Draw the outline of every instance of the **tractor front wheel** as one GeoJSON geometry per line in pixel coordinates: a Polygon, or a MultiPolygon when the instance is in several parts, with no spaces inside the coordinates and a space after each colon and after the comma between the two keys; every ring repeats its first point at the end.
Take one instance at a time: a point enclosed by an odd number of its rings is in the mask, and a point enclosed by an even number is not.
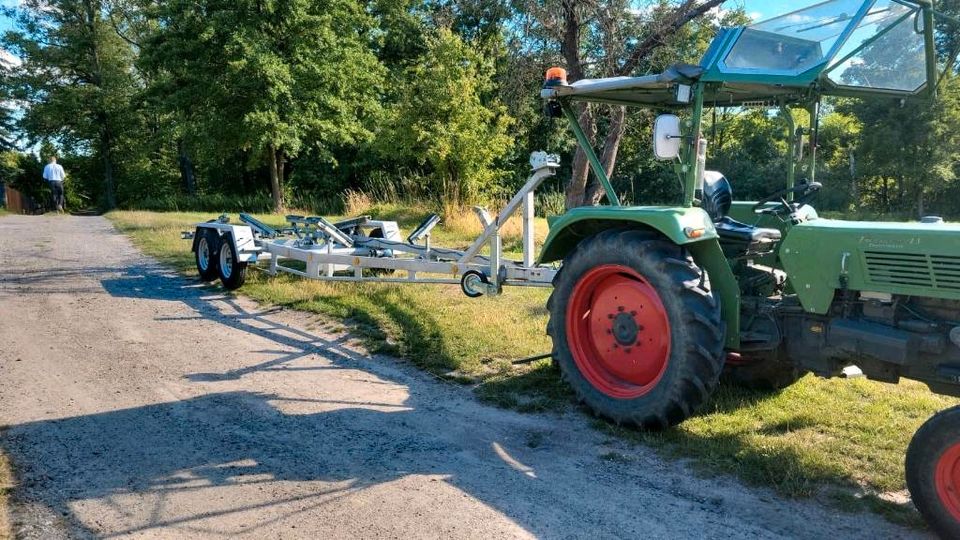
{"type": "Polygon", "coordinates": [[[916,432],[910,443],[906,456],[906,479],[914,504],[934,531],[943,538],[960,538],[960,406],[943,411],[930,419],[916,432]]]}
{"type": "Polygon", "coordinates": [[[619,424],[627,424],[646,429],[661,429],[680,423],[691,415],[716,388],[723,365],[723,327],[718,303],[709,290],[705,274],[681,248],[652,233],[634,230],[611,230],[585,239],[565,261],[554,282],[554,290],[548,303],[549,318],[548,333],[552,338],[554,359],[579,398],[595,413],[619,424]]]}

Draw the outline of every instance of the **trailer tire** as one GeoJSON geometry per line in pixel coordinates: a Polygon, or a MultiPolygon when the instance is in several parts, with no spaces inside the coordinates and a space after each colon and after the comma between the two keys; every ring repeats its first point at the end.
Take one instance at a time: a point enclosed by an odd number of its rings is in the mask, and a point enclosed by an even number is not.
{"type": "Polygon", "coordinates": [[[247,262],[240,262],[234,244],[231,232],[223,235],[219,252],[218,263],[217,268],[220,280],[224,288],[228,290],[234,290],[240,288],[245,282],[247,266],[247,262]]]}
{"type": "Polygon", "coordinates": [[[205,282],[211,282],[215,280],[219,277],[218,270],[218,265],[220,241],[219,235],[216,231],[211,229],[198,227],[196,232],[197,240],[197,244],[194,251],[196,267],[201,280],[205,282]]]}
{"type": "Polygon", "coordinates": [[[913,437],[907,451],[905,463],[907,485],[915,505],[932,529],[942,538],[960,538],[960,405],[938,413],[923,424],[913,437]]]}
{"type": "Polygon", "coordinates": [[[553,341],[553,358],[578,397],[592,412],[614,422],[646,429],[662,429],[678,424],[690,416],[716,389],[724,362],[724,328],[718,303],[708,288],[706,275],[681,248],[656,234],[644,231],[620,229],[605,231],[583,240],[566,259],[554,282],[554,289],[547,306],[550,317],[547,330],[553,341]]]}

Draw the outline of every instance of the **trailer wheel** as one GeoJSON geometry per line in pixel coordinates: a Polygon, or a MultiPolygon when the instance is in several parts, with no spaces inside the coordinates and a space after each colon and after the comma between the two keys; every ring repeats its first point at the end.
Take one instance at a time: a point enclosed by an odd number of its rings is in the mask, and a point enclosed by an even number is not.
{"type": "Polygon", "coordinates": [[[216,231],[205,228],[197,228],[197,245],[195,251],[195,257],[196,267],[201,280],[207,282],[217,279],[218,275],[218,270],[219,246],[220,240],[219,235],[216,231]]]}
{"type": "Polygon", "coordinates": [[[911,440],[906,456],[906,479],[914,504],[935,532],[943,538],[960,538],[960,407],[955,407],[941,412],[924,423],[911,440]]]}
{"type": "Polygon", "coordinates": [[[718,304],[706,285],[706,276],[680,248],[657,235],[635,230],[610,230],[585,239],[565,261],[554,281],[555,289],[548,302],[550,317],[548,332],[553,342],[553,355],[563,375],[582,402],[596,414],[618,423],[649,429],[661,429],[680,423],[691,415],[716,388],[723,365],[723,325],[718,304]]]}
{"type": "Polygon", "coordinates": [[[219,263],[217,267],[222,285],[229,290],[236,290],[244,284],[246,275],[247,262],[239,262],[231,233],[227,233],[222,237],[221,247],[219,251],[219,263]]]}

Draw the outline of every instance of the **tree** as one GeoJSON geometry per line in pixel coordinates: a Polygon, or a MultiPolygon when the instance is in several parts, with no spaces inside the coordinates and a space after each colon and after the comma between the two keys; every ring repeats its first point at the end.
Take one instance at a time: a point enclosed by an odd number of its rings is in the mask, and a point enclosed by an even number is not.
{"type": "Polygon", "coordinates": [[[489,191],[502,173],[494,169],[495,163],[507,153],[514,142],[507,132],[511,120],[499,102],[484,104],[481,97],[491,92],[494,66],[449,29],[440,29],[427,39],[427,49],[422,58],[405,69],[397,94],[397,102],[390,110],[378,144],[383,154],[395,158],[405,159],[427,168],[429,177],[433,179],[433,190],[446,203],[457,205],[474,200],[484,190],[489,191]]]}
{"type": "Polygon", "coordinates": [[[957,152],[960,147],[960,84],[955,76],[948,74],[943,82],[936,102],[918,99],[900,103],[880,99],[851,101],[842,107],[842,111],[855,116],[862,126],[860,141],[857,151],[857,177],[862,179],[860,190],[877,209],[886,212],[911,208],[913,216],[918,217],[927,212],[929,198],[956,185],[957,152]]]}
{"type": "Polygon", "coordinates": [[[19,125],[32,138],[56,138],[71,147],[87,147],[98,155],[101,161],[106,208],[116,207],[116,145],[125,128],[130,100],[137,88],[132,69],[133,52],[128,44],[120,38],[106,19],[110,8],[101,0],[23,0],[18,8],[4,10],[16,20],[17,29],[6,34],[2,43],[23,61],[14,71],[11,80],[15,97],[29,104],[19,125]]]}
{"type": "Polygon", "coordinates": [[[15,131],[15,119],[13,107],[11,100],[13,98],[10,81],[11,71],[15,64],[10,60],[5,58],[5,52],[0,48],[0,152],[14,149],[16,140],[15,131]]]}
{"type": "Polygon", "coordinates": [[[374,21],[361,4],[352,0],[174,0],[157,6],[158,32],[143,44],[144,64],[161,69],[165,79],[159,83],[167,94],[170,111],[184,111],[194,129],[217,145],[226,156],[238,149],[250,152],[252,164],[267,164],[275,210],[279,212],[285,207],[282,186],[286,164],[308,144],[313,145],[319,158],[334,163],[333,146],[357,143],[370,137],[367,121],[378,108],[377,97],[384,70],[370,48],[374,21]]]}
{"type": "MultiPolygon", "coordinates": [[[[680,29],[722,4],[724,0],[684,0],[674,7],[666,0],[641,3],[641,9],[628,0],[610,0],[598,2],[591,0],[555,0],[544,2],[526,2],[525,9],[538,22],[531,27],[534,33],[549,37],[557,44],[571,83],[584,78],[631,75],[649,65],[650,56],[661,47],[670,43],[680,29]]],[[[626,125],[626,109],[621,106],[598,106],[582,103],[577,105],[578,122],[590,141],[602,140],[600,160],[608,177],[615,167],[626,125]],[[606,118],[599,118],[601,109],[607,113],[606,118]]],[[[598,182],[589,183],[588,162],[585,152],[578,148],[574,156],[571,177],[566,189],[566,204],[567,208],[596,204],[604,194],[598,182]]]]}

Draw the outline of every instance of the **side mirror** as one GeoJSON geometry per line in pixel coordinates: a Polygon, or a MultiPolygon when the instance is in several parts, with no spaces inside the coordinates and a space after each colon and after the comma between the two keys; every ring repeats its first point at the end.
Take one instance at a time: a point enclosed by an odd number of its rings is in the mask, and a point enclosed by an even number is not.
{"type": "Polygon", "coordinates": [[[655,122],[653,133],[654,138],[653,145],[654,153],[657,160],[675,160],[680,154],[681,136],[681,126],[679,117],[671,114],[659,115],[655,122]]]}

